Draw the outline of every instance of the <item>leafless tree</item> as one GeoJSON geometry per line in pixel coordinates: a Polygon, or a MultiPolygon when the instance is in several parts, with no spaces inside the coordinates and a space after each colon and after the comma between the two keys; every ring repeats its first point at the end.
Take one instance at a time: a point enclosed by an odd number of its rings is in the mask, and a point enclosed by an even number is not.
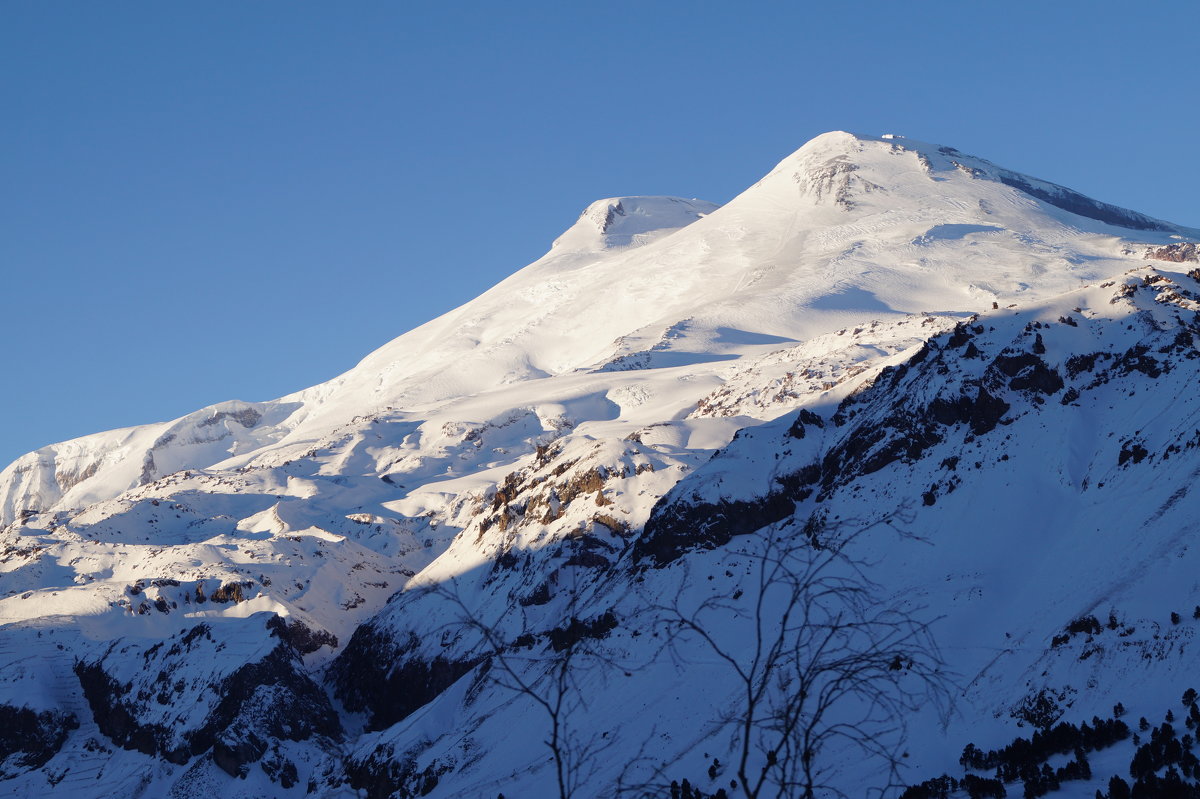
{"type": "Polygon", "coordinates": [[[738,699],[722,722],[736,729],[737,750],[729,757],[736,772],[736,792],[746,798],[844,796],[835,783],[837,761],[829,757],[833,745],[845,745],[881,763],[886,773],[880,795],[898,787],[908,715],[932,702],[944,715],[948,710],[952,683],[921,609],[886,597],[881,586],[867,575],[872,565],[852,554],[852,545],[870,530],[886,527],[899,531],[895,515],[868,525],[845,522],[818,533],[791,535],[768,528],[742,542],[739,553],[750,561],[754,580],[745,597],[708,596],[695,605],[685,606],[685,592],[656,608],[677,645],[674,650],[686,659],[696,642],[726,665],[737,687],[738,699]]]}
{"type": "Polygon", "coordinates": [[[475,632],[481,646],[483,678],[513,694],[530,700],[542,711],[547,723],[545,743],[552,756],[559,799],[572,799],[595,773],[597,756],[614,742],[598,732],[572,723],[572,718],[587,710],[586,694],[577,682],[581,670],[601,669],[608,670],[618,666],[599,644],[597,632],[605,626],[605,615],[587,621],[576,616],[580,608],[579,585],[572,579],[572,585],[562,587],[568,594],[562,626],[536,631],[529,621],[526,609],[518,605],[510,608],[510,616],[519,615],[521,624],[508,625],[508,634],[502,634],[497,626],[484,622],[451,586],[443,584],[427,589],[450,601],[457,610],[457,617],[450,626],[475,632]]]}

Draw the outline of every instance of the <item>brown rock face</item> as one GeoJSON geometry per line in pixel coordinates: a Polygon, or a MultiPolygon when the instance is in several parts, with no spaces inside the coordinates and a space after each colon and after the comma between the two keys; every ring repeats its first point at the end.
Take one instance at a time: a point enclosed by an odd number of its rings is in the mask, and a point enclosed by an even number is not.
{"type": "Polygon", "coordinates": [[[1150,249],[1144,258],[1176,263],[1191,262],[1200,262],[1200,248],[1197,244],[1189,242],[1183,242],[1167,245],[1157,249],[1150,249]]]}

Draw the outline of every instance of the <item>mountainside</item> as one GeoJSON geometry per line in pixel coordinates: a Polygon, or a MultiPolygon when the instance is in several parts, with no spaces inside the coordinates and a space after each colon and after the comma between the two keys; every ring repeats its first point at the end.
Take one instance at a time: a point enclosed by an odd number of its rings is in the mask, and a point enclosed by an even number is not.
{"type": "MultiPolygon", "coordinates": [[[[87,436],[24,455],[0,474],[0,786],[14,795],[247,796],[670,796],[673,779],[710,794],[746,795],[749,777],[817,763],[824,790],[864,796],[869,788],[915,786],[907,796],[996,795],[1001,790],[1091,797],[1117,774],[1130,781],[1193,777],[1184,731],[1122,729],[1117,710],[1169,725],[1168,708],[1193,727],[1187,700],[1200,618],[1191,487],[1199,473],[1200,234],[932,144],[835,132],[812,140],[726,206],[668,197],[620,197],[593,203],[544,256],[471,302],[388,343],[335,380],[270,402],[223,402],[177,420],[87,436]],[[822,647],[806,636],[835,624],[844,655],[888,654],[855,685],[891,691],[836,702],[823,722],[836,731],[799,754],[745,743],[745,686],[764,687],[772,702],[803,694],[801,675],[760,671],[763,632],[787,617],[786,585],[815,567],[839,588],[806,605],[791,657],[806,663],[822,647]],[[1039,730],[1020,758],[1002,747],[1039,730]]],[[[752,733],[768,741],[775,718],[752,733]]]]}

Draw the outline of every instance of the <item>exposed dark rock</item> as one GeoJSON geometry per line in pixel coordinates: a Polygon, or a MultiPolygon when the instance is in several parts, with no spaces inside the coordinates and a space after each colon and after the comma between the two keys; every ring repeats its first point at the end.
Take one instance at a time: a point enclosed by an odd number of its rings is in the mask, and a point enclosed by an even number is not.
{"type": "Polygon", "coordinates": [[[1000,355],[992,362],[991,366],[1011,379],[1008,384],[1010,389],[1032,391],[1050,395],[1065,387],[1061,376],[1034,353],[1022,353],[1015,355],[1000,355]]]}
{"type": "Polygon", "coordinates": [[[1111,357],[1108,353],[1100,352],[1072,356],[1068,358],[1065,365],[1069,376],[1073,379],[1083,372],[1090,372],[1093,370],[1098,359],[1111,357]]]}
{"type": "Polygon", "coordinates": [[[824,428],[825,424],[821,417],[807,409],[802,409],[797,416],[790,427],[788,432],[791,437],[798,439],[802,439],[806,436],[805,426],[814,426],[818,428],[824,428]]]}
{"type": "Polygon", "coordinates": [[[824,428],[825,424],[823,419],[818,415],[806,409],[801,409],[797,418],[804,423],[815,426],[819,428],[824,428]]]}
{"type": "Polygon", "coordinates": [[[225,419],[230,419],[237,422],[243,427],[248,429],[252,428],[258,424],[262,417],[260,412],[252,408],[246,408],[239,411],[220,411],[215,413],[210,417],[200,422],[197,426],[202,427],[212,426],[225,419]]]}
{"type": "Polygon", "coordinates": [[[338,645],[338,638],[327,630],[314,630],[297,619],[285,619],[276,615],[266,623],[268,628],[276,636],[287,643],[300,654],[309,654],[318,650],[323,646],[328,646],[332,649],[336,649],[338,645]]]}
{"type": "Polygon", "coordinates": [[[1157,378],[1163,373],[1164,369],[1163,365],[1153,357],[1147,354],[1150,348],[1145,345],[1137,345],[1124,352],[1114,363],[1114,369],[1123,374],[1127,374],[1135,371],[1140,372],[1151,378],[1157,378]]]}
{"type": "Polygon", "coordinates": [[[335,740],[341,737],[341,725],[324,692],[308,677],[292,647],[282,643],[258,661],[246,663],[206,688],[220,698],[197,728],[181,730],[147,719],[157,706],[176,704],[185,685],[173,675],[186,668],[190,660],[211,658],[221,649],[207,624],[195,625],[163,653],[159,643],[144,652],[148,675],[157,672],[157,677],[122,684],[104,668],[111,650],[97,660],[77,662],[75,671],[101,732],[118,745],[179,764],[211,749],[215,763],[231,775],[245,776],[248,765],[261,757],[271,739],[301,741],[317,736],[335,740]]]}
{"type": "Polygon", "coordinates": [[[947,341],[947,345],[951,348],[957,349],[968,343],[972,337],[971,331],[967,324],[959,322],[955,326],[947,341]]]}
{"type": "Polygon", "coordinates": [[[0,704],[0,780],[40,767],[50,760],[61,748],[70,731],[79,728],[79,723],[74,715],[55,711],[35,711],[29,708],[0,704]]]}
{"type": "Polygon", "coordinates": [[[653,565],[661,567],[675,560],[685,552],[696,548],[711,549],[724,545],[735,536],[747,534],[787,518],[795,511],[795,502],[784,491],[776,491],[754,501],[724,500],[716,504],[676,502],[668,496],[659,500],[652,510],[643,533],[634,546],[634,557],[637,562],[651,561],[653,565]]]}
{"type": "Polygon", "coordinates": [[[272,781],[277,782],[286,790],[295,786],[299,779],[296,766],[292,761],[282,756],[276,749],[270,756],[263,758],[260,764],[262,769],[272,781]]]}
{"type": "Polygon", "coordinates": [[[609,206],[604,219],[600,226],[601,233],[607,233],[615,221],[617,217],[625,216],[625,210],[621,202],[617,202],[615,205],[609,206]]]}
{"type": "Polygon", "coordinates": [[[1171,343],[1158,349],[1161,354],[1176,353],[1185,354],[1185,356],[1194,356],[1195,352],[1195,338],[1193,333],[1188,329],[1179,330],[1171,343]]]}
{"type": "Polygon", "coordinates": [[[1140,442],[1131,440],[1123,443],[1122,448],[1118,457],[1118,464],[1124,466],[1130,461],[1137,464],[1144,460],[1149,453],[1147,449],[1140,442]]]}
{"type": "Polygon", "coordinates": [[[520,556],[515,552],[510,549],[504,551],[496,559],[494,569],[496,571],[513,569],[517,567],[521,560],[520,556]]]}
{"type": "Polygon", "coordinates": [[[552,596],[548,581],[542,581],[529,595],[519,598],[518,602],[522,606],[539,606],[547,604],[550,600],[552,596]]]}
{"type": "Polygon", "coordinates": [[[610,610],[593,619],[583,621],[573,616],[567,625],[551,630],[548,634],[551,647],[555,652],[560,652],[576,645],[586,639],[602,639],[608,636],[618,625],[618,621],[614,613],[610,610]]]}
{"type": "Polygon", "coordinates": [[[229,775],[243,778],[247,776],[250,765],[261,759],[267,748],[267,742],[250,730],[241,730],[236,734],[224,735],[213,744],[212,757],[215,764],[229,775]]]}
{"type": "Polygon", "coordinates": [[[798,173],[794,176],[798,183],[806,186],[806,192],[811,192],[819,202],[828,195],[833,202],[844,210],[850,210],[855,206],[851,198],[851,178],[859,167],[842,154],[826,161],[822,165],[810,167],[805,174],[798,173]]]}
{"type": "Polygon", "coordinates": [[[247,600],[246,589],[252,588],[254,584],[252,581],[242,581],[223,584],[216,589],[208,598],[212,601],[218,603],[232,602],[237,603],[247,600]]]}
{"type": "Polygon", "coordinates": [[[365,792],[367,799],[412,799],[430,794],[438,784],[440,776],[451,770],[451,766],[436,761],[421,769],[411,757],[397,756],[388,745],[383,745],[362,760],[352,760],[347,763],[346,771],[351,787],[365,792]]]}
{"type": "Polygon", "coordinates": [[[173,763],[179,764],[186,763],[192,754],[188,747],[172,747],[165,743],[171,739],[171,730],[160,724],[139,723],[134,705],[123,700],[133,689],[133,685],[122,685],[107,674],[100,662],[92,663],[79,662],[75,666],[75,671],[101,732],[120,747],[153,756],[158,755],[173,763]]]}
{"type": "Polygon", "coordinates": [[[608,514],[594,514],[593,521],[600,524],[614,534],[621,536],[625,536],[629,534],[630,530],[630,525],[625,521],[608,514]]]}
{"type": "Polygon", "coordinates": [[[99,461],[95,461],[90,463],[81,470],[74,472],[64,472],[56,471],[55,476],[55,481],[64,493],[84,481],[95,475],[99,467],[99,461]]]}
{"type": "Polygon", "coordinates": [[[372,730],[383,729],[403,719],[435,698],[480,662],[480,657],[457,661],[439,656],[430,659],[419,654],[419,641],[412,635],[398,644],[386,633],[370,625],[363,625],[356,630],[343,651],[330,667],[329,678],[335,693],[350,711],[370,713],[368,728],[372,730]]]}
{"type": "Polygon", "coordinates": [[[1102,627],[1098,619],[1093,615],[1087,615],[1072,620],[1066,627],[1068,633],[1075,634],[1084,634],[1094,635],[1102,633],[1102,627]]]}
{"type": "MultiPolygon", "coordinates": [[[[957,396],[936,396],[926,407],[913,403],[902,384],[907,379],[918,381],[929,372],[942,373],[945,368],[942,348],[927,342],[906,363],[883,369],[872,385],[845,399],[832,418],[836,425],[851,428],[842,440],[830,447],[817,463],[775,477],[773,488],[757,499],[722,499],[714,503],[668,495],[657,502],[634,549],[635,562],[651,561],[656,567],[668,564],[689,550],[717,548],[736,536],[748,534],[794,515],[797,503],[805,501],[819,487],[818,499],[856,478],[880,471],[895,462],[915,463],[929,449],[944,440],[944,428],[964,422],[976,436],[992,431],[1011,407],[977,381],[964,380],[957,396]],[[874,407],[879,415],[879,422],[854,426],[852,419],[859,408],[874,407]]],[[[1034,354],[998,358],[989,368],[1016,381],[1018,388],[1050,393],[1062,387],[1061,378],[1034,354]]],[[[821,418],[801,410],[786,433],[792,439],[803,438],[804,422],[821,418]]],[[[937,495],[927,493],[926,504],[937,495]]]]}
{"type": "Polygon", "coordinates": [[[919,458],[925,450],[939,442],[942,438],[932,415],[919,408],[895,407],[879,424],[861,426],[827,452],[821,463],[821,485],[827,491],[839,483],[844,483],[855,477],[876,472],[897,461],[912,462],[919,458]]]}
{"type": "Polygon", "coordinates": [[[566,566],[578,566],[586,568],[596,568],[603,569],[611,566],[611,561],[607,558],[597,553],[588,551],[574,553],[565,563],[566,566]]]}
{"type": "Polygon", "coordinates": [[[962,423],[969,425],[973,434],[982,435],[993,430],[1010,407],[1006,401],[994,396],[981,386],[967,382],[964,387],[968,391],[952,399],[937,397],[931,403],[928,409],[930,416],[939,423],[946,426],[962,423]],[[972,388],[975,396],[969,396],[972,388]]]}
{"type": "Polygon", "coordinates": [[[1070,189],[1053,184],[1033,185],[1018,174],[998,169],[997,176],[1002,183],[1068,212],[1112,225],[1129,229],[1174,232],[1174,229],[1142,214],[1105,203],[1093,200],[1070,189]]]}

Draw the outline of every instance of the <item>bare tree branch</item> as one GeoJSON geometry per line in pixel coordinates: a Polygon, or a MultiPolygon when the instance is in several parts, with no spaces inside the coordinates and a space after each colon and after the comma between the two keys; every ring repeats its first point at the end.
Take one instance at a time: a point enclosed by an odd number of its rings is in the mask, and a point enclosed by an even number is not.
{"type": "Polygon", "coordinates": [[[838,795],[836,761],[825,756],[833,745],[850,747],[881,763],[886,775],[880,794],[900,785],[899,774],[908,716],[931,702],[944,714],[949,711],[951,680],[922,611],[886,597],[881,586],[868,576],[873,564],[851,553],[853,542],[868,531],[886,526],[908,540],[921,540],[901,527],[909,517],[904,509],[868,525],[845,522],[799,539],[782,536],[770,529],[743,542],[739,553],[755,562],[756,584],[748,604],[723,597],[709,596],[690,608],[683,607],[682,594],[654,608],[682,653],[685,643],[698,643],[727,666],[740,697],[730,718],[737,731],[737,750],[734,755],[738,791],[746,799],[771,796],[810,799],[819,795],[838,795]],[[747,635],[732,634],[718,622],[731,614],[744,622],[747,635]]]}
{"type": "Polygon", "coordinates": [[[585,694],[575,680],[581,661],[608,669],[621,667],[588,635],[571,635],[571,625],[580,623],[576,614],[582,597],[578,585],[569,587],[565,619],[568,625],[563,646],[555,645],[551,630],[534,630],[523,607],[509,609],[520,614],[520,633],[509,641],[492,625],[484,622],[464,600],[452,583],[441,583],[424,589],[449,601],[454,606],[457,617],[445,628],[458,632],[469,630],[478,636],[488,680],[504,690],[532,701],[541,711],[547,722],[545,745],[552,755],[558,799],[572,799],[596,772],[598,755],[615,743],[596,731],[588,734],[571,724],[572,715],[587,710],[585,694]],[[522,655],[518,641],[531,642],[543,637],[551,639],[538,654],[522,655]]]}

